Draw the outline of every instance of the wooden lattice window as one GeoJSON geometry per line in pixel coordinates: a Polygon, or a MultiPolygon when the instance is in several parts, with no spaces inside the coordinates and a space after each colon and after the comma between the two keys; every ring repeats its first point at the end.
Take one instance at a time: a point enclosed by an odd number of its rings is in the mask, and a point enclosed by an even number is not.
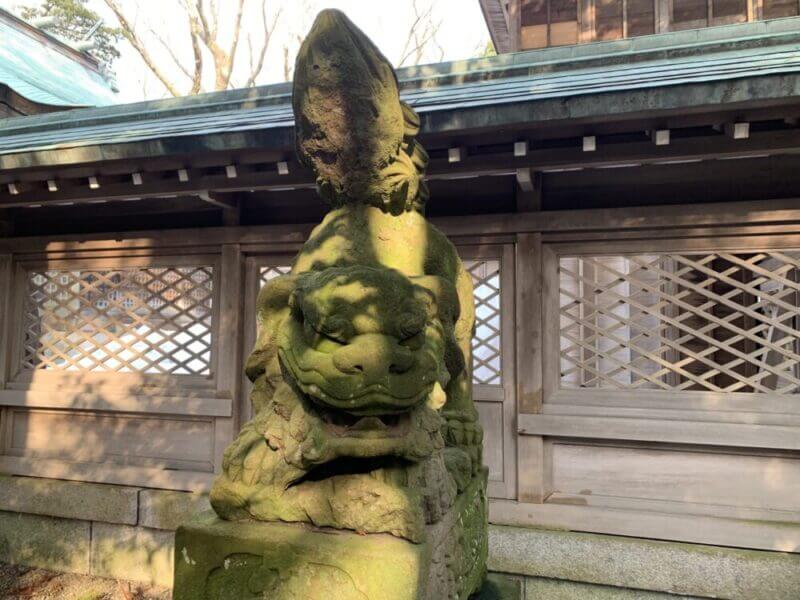
{"type": "Polygon", "coordinates": [[[669,253],[607,256],[561,256],[559,262],[561,388],[600,388],[791,394],[800,392],[800,277],[800,251],[669,253]]]}
{"type": "Polygon", "coordinates": [[[277,277],[290,273],[291,269],[291,266],[286,265],[284,266],[262,266],[259,271],[260,283],[260,287],[264,285],[269,281],[277,277]]]}
{"type": "Polygon", "coordinates": [[[472,343],[472,352],[473,366],[472,375],[473,383],[479,384],[498,385],[502,383],[502,350],[501,337],[502,333],[501,292],[501,261],[497,259],[485,259],[483,260],[465,260],[463,264],[472,277],[474,289],[475,315],[475,332],[472,343]]]}
{"type": "Polygon", "coordinates": [[[107,269],[36,270],[27,273],[27,298],[24,316],[24,341],[22,355],[22,368],[28,370],[138,373],[176,375],[207,375],[211,372],[212,332],[213,266],[186,266],[107,269]]]}
{"type": "MultiPolygon", "coordinates": [[[[473,279],[476,316],[476,329],[472,344],[473,356],[473,382],[477,384],[498,385],[502,383],[501,307],[501,262],[495,258],[485,260],[465,260],[464,264],[473,279]]],[[[275,277],[285,274],[291,270],[290,266],[270,265],[261,267],[259,271],[260,287],[275,277]]]]}

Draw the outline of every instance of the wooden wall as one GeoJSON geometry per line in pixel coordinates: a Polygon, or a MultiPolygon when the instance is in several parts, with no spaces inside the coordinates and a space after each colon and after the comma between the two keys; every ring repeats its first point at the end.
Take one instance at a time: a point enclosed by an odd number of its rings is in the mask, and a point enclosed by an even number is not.
{"type": "MultiPolygon", "coordinates": [[[[474,393],[485,429],[485,460],[490,469],[491,519],[497,523],[523,524],[712,544],[800,552],[800,255],[800,214],[793,201],[529,213],[436,219],[456,244],[474,278],[482,310],[475,345],[474,393]]],[[[303,237],[304,227],[267,226],[136,233],[113,240],[98,236],[61,239],[24,238],[0,251],[0,417],[0,471],[11,473],[182,490],[207,490],[224,449],[249,413],[242,363],[254,339],[254,298],[264,281],[285,269],[303,237]],[[193,363],[185,356],[134,372],[120,372],[97,347],[86,344],[82,356],[37,355],[36,341],[49,331],[48,344],[54,345],[52,312],[75,316],[75,297],[102,288],[76,314],[105,314],[105,298],[132,312],[116,311],[112,330],[120,337],[110,349],[132,364],[137,353],[152,357],[140,342],[150,334],[136,324],[165,318],[171,335],[210,336],[210,350],[174,339],[207,362],[193,363]],[[180,315],[190,311],[211,319],[208,329],[192,330],[180,315]],[[163,302],[145,301],[150,312],[131,309],[152,290],[163,302]],[[103,369],[57,368],[61,365],[89,365],[105,361],[103,369]],[[57,274],[52,286],[35,273],[57,274]],[[192,273],[201,266],[211,279],[192,273]]]]}
{"type": "Polygon", "coordinates": [[[800,4],[795,0],[516,0],[520,3],[510,13],[518,16],[519,46],[521,50],[634,37],[650,34],[793,16],[800,14],[800,4]]]}

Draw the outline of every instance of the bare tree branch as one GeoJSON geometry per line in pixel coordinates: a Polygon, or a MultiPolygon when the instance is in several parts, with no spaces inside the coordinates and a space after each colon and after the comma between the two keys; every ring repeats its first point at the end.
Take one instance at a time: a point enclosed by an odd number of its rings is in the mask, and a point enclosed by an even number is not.
{"type": "Polygon", "coordinates": [[[292,66],[290,60],[290,49],[288,45],[283,45],[283,65],[284,81],[290,81],[292,77],[292,66]]]}
{"type": "Polygon", "coordinates": [[[200,92],[202,88],[203,60],[202,50],[200,46],[199,38],[193,25],[191,16],[188,16],[191,43],[194,59],[194,71],[192,79],[192,86],[190,90],[190,94],[196,94],[200,92]]]}
{"type": "Polygon", "coordinates": [[[252,47],[250,37],[248,34],[248,44],[250,44],[250,75],[246,83],[246,87],[250,87],[254,85],[257,78],[263,70],[266,55],[272,36],[282,12],[282,8],[278,9],[273,18],[271,25],[268,24],[267,11],[267,0],[262,0],[262,21],[264,32],[264,39],[259,54],[258,60],[255,66],[253,64],[252,47]]]}
{"type": "Polygon", "coordinates": [[[241,30],[242,19],[244,8],[245,0],[239,0],[237,11],[234,23],[233,37],[227,59],[227,75],[226,88],[229,81],[238,46],[241,30]]]}
{"type": "Polygon", "coordinates": [[[260,0],[262,35],[256,26],[251,33],[244,24],[245,13],[255,0],[236,0],[235,9],[231,15],[231,29],[223,28],[226,33],[225,40],[219,38],[219,27],[222,16],[219,11],[233,7],[233,0],[222,3],[217,0],[175,0],[184,11],[186,20],[193,61],[189,62],[185,41],[177,48],[166,29],[144,24],[146,36],[140,35],[141,29],[127,18],[121,8],[123,0],[103,0],[117,18],[124,36],[134,47],[143,60],[146,66],[174,97],[182,94],[184,77],[190,82],[189,94],[196,94],[203,89],[204,71],[210,71],[207,61],[212,60],[214,76],[213,90],[225,90],[236,84],[233,81],[234,68],[237,64],[239,45],[244,36],[248,50],[248,57],[238,61],[248,63],[237,68],[237,81],[239,72],[243,73],[246,86],[253,86],[265,67],[266,58],[273,34],[282,15],[281,8],[270,17],[270,0],[260,0]]]}
{"type": "Polygon", "coordinates": [[[216,0],[209,0],[210,6],[210,10],[212,21],[212,29],[210,33],[213,38],[216,38],[218,30],[219,17],[219,13],[217,9],[216,0]]]}
{"type": "Polygon", "coordinates": [[[402,67],[413,56],[413,64],[419,64],[422,60],[429,44],[433,43],[439,48],[441,57],[445,53],[436,40],[442,21],[433,22],[433,11],[436,0],[432,0],[425,10],[421,10],[417,0],[413,0],[412,5],[414,13],[414,19],[409,30],[404,46],[397,64],[402,67]]]}
{"type": "Polygon", "coordinates": [[[182,63],[173,50],[172,45],[166,42],[152,27],[148,27],[148,32],[168,54],[175,65],[181,73],[191,80],[193,76],[187,67],[182,63]]]}
{"type": "MultiPolygon", "coordinates": [[[[198,29],[200,34],[202,31],[202,39],[205,39],[211,35],[211,30],[209,27],[205,12],[205,8],[203,4],[202,0],[196,0],[194,7],[195,16],[199,20],[200,26],[198,29]]],[[[213,31],[214,35],[216,35],[216,31],[213,31]]]]}
{"type": "Polygon", "coordinates": [[[152,57],[144,44],[122,11],[116,0],[104,0],[109,9],[112,11],[119,22],[123,35],[134,48],[145,63],[148,68],[159,80],[173,96],[178,96],[182,95],[176,86],[161,69],[152,57]]]}

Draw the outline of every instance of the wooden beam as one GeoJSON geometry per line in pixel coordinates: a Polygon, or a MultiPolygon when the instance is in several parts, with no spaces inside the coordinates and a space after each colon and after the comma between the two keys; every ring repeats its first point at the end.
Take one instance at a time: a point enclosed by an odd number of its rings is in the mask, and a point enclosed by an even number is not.
{"type": "Polygon", "coordinates": [[[516,209],[520,212],[541,210],[542,202],[542,174],[539,172],[535,172],[528,168],[524,168],[516,170],[516,209]]]}
{"type": "Polygon", "coordinates": [[[228,198],[216,192],[208,190],[204,190],[198,194],[198,197],[205,202],[219,208],[233,210],[238,209],[238,202],[234,199],[228,198]]]}
{"type": "Polygon", "coordinates": [[[239,199],[234,197],[227,197],[219,193],[207,190],[199,194],[198,197],[205,202],[211,205],[222,209],[222,221],[224,226],[238,226],[241,222],[241,203],[239,199]]]}
{"type": "Polygon", "coordinates": [[[224,174],[204,175],[183,169],[185,181],[180,181],[180,175],[165,178],[149,177],[141,185],[135,186],[128,182],[104,184],[100,189],[89,189],[85,186],[63,185],[58,193],[50,194],[45,198],[30,185],[14,197],[0,192],[0,208],[21,207],[35,205],[55,204],[67,201],[77,203],[90,202],[94,200],[107,200],[107,201],[170,195],[198,196],[202,193],[212,190],[216,192],[228,192],[258,190],[277,190],[296,187],[314,189],[315,185],[311,172],[305,169],[298,169],[286,176],[279,176],[276,172],[270,173],[257,171],[239,175],[236,179],[228,179],[224,174]]]}
{"type": "MultiPolygon", "coordinates": [[[[451,217],[435,217],[430,220],[449,237],[480,236],[486,239],[517,233],[538,232],[557,234],[581,235],[585,232],[608,231],[617,236],[634,235],[646,237],[668,228],[676,235],[686,235],[702,227],[705,237],[726,234],[725,228],[739,228],[745,225],[750,232],[780,233],[787,235],[800,233],[800,197],[772,201],[719,203],[711,205],[680,205],[613,208],[472,215],[451,217]]],[[[0,252],[28,254],[91,252],[107,249],[124,252],[152,249],[155,238],[163,248],[199,248],[227,243],[286,246],[302,245],[317,222],[243,227],[212,227],[189,230],[151,230],[114,233],[74,234],[10,238],[0,238],[0,252]]]]}
{"type": "Polygon", "coordinates": [[[448,149],[448,163],[452,164],[461,162],[466,155],[462,147],[453,147],[448,149]]]}
{"type": "Polygon", "coordinates": [[[670,144],[670,138],[671,138],[669,129],[658,129],[651,132],[651,138],[654,144],[658,146],[665,146],[670,144]]]}
{"type": "MultiPolygon", "coordinates": [[[[446,157],[431,161],[427,176],[428,180],[479,176],[514,175],[518,169],[529,168],[540,170],[594,168],[634,163],[644,164],[718,158],[734,158],[757,154],[777,154],[800,153],[800,141],[794,129],[762,132],[752,132],[747,139],[734,139],[719,134],[675,139],[667,146],[656,146],[650,141],[614,143],[604,143],[593,152],[583,152],[582,148],[560,147],[531,150],[524,156],[515,156],[510,152],[468,155],[459,149],[460,161],[452,162],[446,157]]],[[[0,188],[0,208],[68,202],[80,203],[97,199],[109,200],[183,193],[196,195],[207,190],[222,192],[261,190],[312,189],[316,187],[311,171],[298,165],[290,169],[289,174],[281,175],[275,170],[239,169],[237,179],[228,179],[224,173],[205,174],[201,171],[185,171],[186,182],[177,177],[149,177],[142,185],[134,187],[128,182],[103,184],[100,189],[91,190],[85,185],[68,185],[64,180],[58,192],[43,197],[38,187],[32,184],[18,185],[16,195],[9,194],[7,190],[0,188]]]]}
{"type": "Polygon", "coordinates": [[[518,416],[519,433],[523,435],[534,435],[588,439],[606,439],[701,445],[706,445],[769,449],[800,450],[800,427],[690,421],[680,421],[669,419],[654,419],[610,417],[590,417],[566,415],[522,414],[518,416]]]}
{"type": "Polygon", "coordinates": [[[710,516],[659,512],[651,510],[625,510],[578,505],[521,503],[495,499],[490,502],[489,518],[491,523],[574,531],[586,531],[632,537],[647,538],[723,546],[758,548],[785,552],[800,549],[800,525],[794,523],[753,519],[746,520],[732,519],[722,519],[710,516]]]}
{"type": "Polygon", "coordinates": [[[83,481],[132,486],[151,487],[159,489],[198,492],[209,492],[215,476],[211,473],[193,471],[168,470],[161,467],[150,468],[109,463],[81,463],[31,457],[0,456],[0,472],[6,474],[83,481]]]}
{"type": "Polygon", "coordinates": [[[749,138],[750,134],[750,122],[737,122],[735,123],[727,123],[724,127],[726,135],[735,140],[740,140],[749,138]]]}
{"type": "Polygon", "coordinates": [[[212,393],[205,397],[180,397],[160,396],[152,393],[142,394],[133,394],[121,393],[116,395],[104,392],[83,392],[68,394],[55,394],[50,391],[22,390],[0,390],[0,406],[10,406],[30,408],[42,408],[80,410],[90,410],[110,412],[133,412],[153,414],[229,417],[233,414],[231,399],[214,397],[212,393]]]}

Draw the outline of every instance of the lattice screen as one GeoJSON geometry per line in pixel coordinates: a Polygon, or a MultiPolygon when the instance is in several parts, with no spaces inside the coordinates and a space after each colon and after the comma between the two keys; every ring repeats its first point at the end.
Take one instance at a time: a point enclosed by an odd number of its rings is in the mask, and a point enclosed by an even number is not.
{"type": "Polygon", "coordinates": [[[265,285],[270,280],[282,275],[288,274],[291,270],[291,266],[263,266],[260,270],[260,282],[261,286],[265,285]]]}
{"type": "Polygon", "coordinates": [[[211,368],[213,269],[209,266],[106,270],[70,270],[31,272],[28,277],[28,298],[25,316],[23,367],[29,369],[207,375],[211,368]]]}
{"type": "MultiPolygon", "coordinates": [[[[500,260],[468,260],[463,263],[472,276],[474,287],[474,297],[476,308],[476,332],[473,342],[473,383],[499,385],[502,381],[500,290],[500,260]]],[[[272,278],[290,272],[290,266],[265,266],[260,269],[261,286],[272,278]]]]}
{"type": "Polygon", "coordinates": [[[476,319],[476,328],[472,343],[473,359],[473,382],[480,384],[500,385],[502,381],[501,316],[501,296],[500,261],[496,259],[488,260],[465,260],[464,265],[473,278],[476,319]]]}
{"type": "Polygon", "coordinates": [[[560,303],[561,387],[681,390],[792,394],[800,391],[800,250],[740,253],[663,253],[646,255],[561,257],[559,263],[560,303]]]}

